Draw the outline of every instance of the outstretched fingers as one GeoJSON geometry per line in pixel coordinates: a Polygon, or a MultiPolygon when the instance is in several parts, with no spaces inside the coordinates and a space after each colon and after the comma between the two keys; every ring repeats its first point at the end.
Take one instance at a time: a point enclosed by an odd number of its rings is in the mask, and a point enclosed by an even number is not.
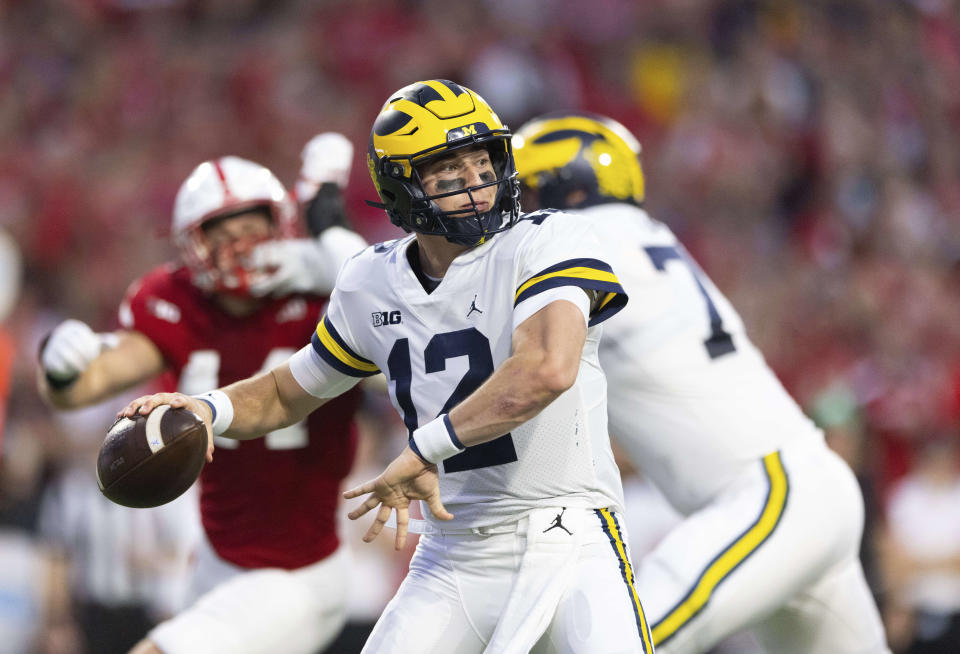
{"type": "Polygon", "coordinates": [[[446,521],[453,519],[454,516],[446,510],[440,498],[440,494],[438,490],[436,490],[426,498],[427,505],[432,515],[438,519],[446,521]]]}
{"type": "Polygon", "coordinates": [[[371,494],[363,503],[352,511],[348,513],[348,517],[352,520],[356,520],[378,506],[381,502],[380,498],[374,494],[371,494]]]}
{"type": "Polygon", "coordinates": [[[397,521],[395,540],[395,550],[399,551],[404,547],[408,531],[409,517],[409,510],[407,506],[403,506],[396,509],[397,515],[397,521]]]}
{"type": "Polygon", "coordinates": [[[359,486],[344,492],[342,496],[346,499],[351,499],[368,493],[372,493],[375,489],[376,480],[371,480],[359,486]]]}
{"type": "Polygon", "coordinates": [[[382,503],[374,521],[364,536],[363,541],[368,543],[371,542],[379,535],[390,516],[392,510],[390,506],[382,503]]]}

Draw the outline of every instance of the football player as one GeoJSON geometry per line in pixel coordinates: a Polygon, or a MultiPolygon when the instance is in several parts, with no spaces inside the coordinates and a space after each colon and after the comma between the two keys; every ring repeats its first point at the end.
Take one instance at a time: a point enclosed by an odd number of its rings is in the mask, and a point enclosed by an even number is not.
{"type": "MultiPolygon", "coordinates": [[[[157,268],[132,285],[120,309],[121,332],[98,335],[82,322],[69,320],[53,331],[42,351],[41,391],[56,407],[69,408],[92,404],[168,371],[176,377],[176,389],[196,394],[270,368],[287,359],[312,334],[326,297],[292,292],[322,283],[324,267],[334,271],[343,260],[366,245],[360,237],[346,230],[312,239],[289,239],[296,222],[296,204],[273,173],[259,164],[234,156],[201,163],[183,183],[175,200],[172,233],[182,261],[157,268]],[[258,247],[269,249],[257,264],[251,255],[258,247]],[[263,263],[280,255],[281,267],[263,263]]],[[[352,419],[359,397],[351,392],[304,420],[266,432],[265,438],[247,442],[223,439],[217,459],[205,465],[200,478],[200,504],[205,537],[201,544],[191,593],[200,599],[183,613],[156,627],[134,651],[140,654],[272,654],[276,652],[312,654],[334,639],[345,621],[347,574],[335,524],[341,482],[351,467],[356,442],[352,419]]],[[[350,155],[313,153],[311,157],[327,156],[330,169],[349,167],[350,155]]]]}
{"type": "Polygon", "coordinates": [[[863,501],[853,473],[825,444],[822,433],[804,416],[747,337],[741,318],[667,228],[643,211],[644,183],[637,140],[619,123],[600,116],[571,114],[536,118],[519,129],[513,139],[523,196],[542,206],[573,211],[600,233],[614,269],[633,301],[605,330],[598,355],[608,381],[610,431],[637,466],[686,518],[637,567],[637,590],[644,599],[658,653],[676,654],[703,653],[731,633],[751,625],[770,653],[874,654],[887,651],[882,626],[858,559],[864,512],[863,501]]]}
{"type": "Polygon", "coordinates": [[[419,654],[500,652],[652,652],[650,636],[635,588],[621,520],[622,490],[606,429],[605,382],[596,357],[601,323],[625,306],[626,298],[587,222],[560,213],[520,214],[510,132],[479,94],[448,80],[429,80],[406,86],[390,96],[373,124],[368,154],[369,170],[390,221],[413,234],[369,248],[343,266],[328,308],[309,344],[272,371],[199,397],[159,393],[132,401],[119,415],[147,414],[160,404],[190,407],[211,424],[211,433],[243,440],[297,421],[380,369],[387,375],[390,397],[410,432],[409,445],[376,479],[346,493],[347,498],[367,497],[349,514],[353,520],[372,510],[377,515],[363,539],[373,541],[396,510],[396,547],[403,547],[409,526],[409,502],[424,499],[427,522],[404,582],[378,621],[363,651],[419,654]]]}

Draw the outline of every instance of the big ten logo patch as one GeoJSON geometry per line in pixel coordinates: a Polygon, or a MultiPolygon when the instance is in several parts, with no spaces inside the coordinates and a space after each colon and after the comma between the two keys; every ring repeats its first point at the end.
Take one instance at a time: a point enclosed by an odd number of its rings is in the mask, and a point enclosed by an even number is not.
{"type": "Polygon", "coordinates": [[[393,325],[401,323],[401,313],[398,309],[393,311],[373,312],[372,315],[373,325],[377,327],[385,325],[393,325]]]}

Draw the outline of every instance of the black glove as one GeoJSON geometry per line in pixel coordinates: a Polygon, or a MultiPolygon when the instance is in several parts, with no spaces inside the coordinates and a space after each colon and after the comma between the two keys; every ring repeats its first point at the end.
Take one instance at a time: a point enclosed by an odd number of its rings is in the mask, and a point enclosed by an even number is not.
{"type": "Polygon", "coordinates": [[[306,206],[305,213],[305,219],[308,231],[314,237],[318,236],[329,227],[338,226],[351,229],[350,222],[347,215],[342,193],[338,185],[332,182],[322,184],[315,195],[306,206]]]}

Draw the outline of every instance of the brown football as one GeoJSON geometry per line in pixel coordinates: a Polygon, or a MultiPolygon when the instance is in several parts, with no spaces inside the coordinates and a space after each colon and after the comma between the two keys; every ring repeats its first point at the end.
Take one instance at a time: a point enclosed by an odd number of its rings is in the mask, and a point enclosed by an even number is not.
{"type": "Polygon", "coordinates": [[[107,498],[120,505],[137,508],[155,507],[171,501],[187,490],[197,478],[204,464],[207,445],[206,429],[200,418],[189,410],[160,405],[147,416],[119,419],[110,429],[100,449],[97,464],[97,479],[100,490],[107,498]]]}

